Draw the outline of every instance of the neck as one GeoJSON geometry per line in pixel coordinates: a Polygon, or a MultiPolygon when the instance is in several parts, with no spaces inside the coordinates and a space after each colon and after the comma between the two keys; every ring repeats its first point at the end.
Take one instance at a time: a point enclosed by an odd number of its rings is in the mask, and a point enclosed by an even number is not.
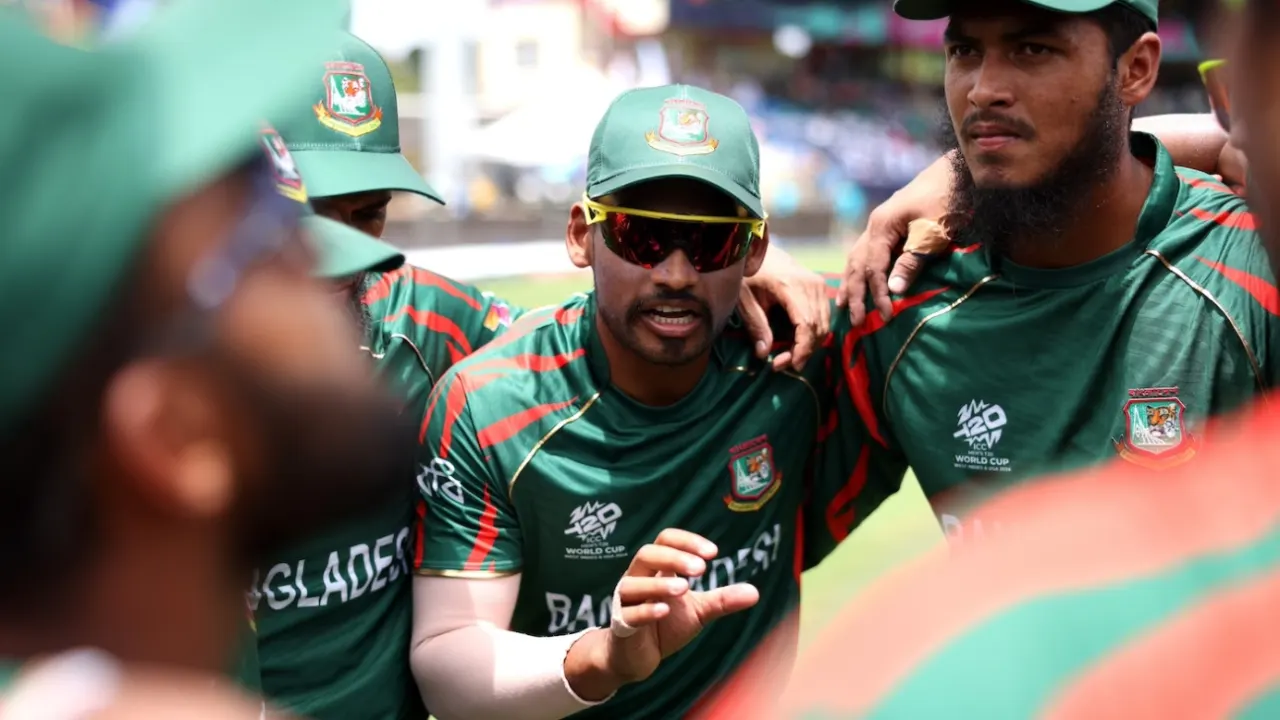
{"type": "Polygon", "coordinates": [[[1063,232],[1051,238],[1027,238],[1025,242],[1018,242],[1009,251],[1009,260],[1027,267],[1049,269],[1068,268],[1094,260],[1120,248],[1133,239],[1142,210],[1150,191],[1154,170],[1143,161],[1126,152],[1115,173],[1086,193],[1076,211],[1064,225],[1063,232]]]}
{"type": "Polygon", "coordinates": [[[226,671],[245,611],[243,591],[208,569],[221,567],[224,559],[199,550],[207,544],[189,542],[194,534],[171,533],[160,537],[137,526],[122,537],[118,527],[101,527],[97,537],[117,539],[91,550],[92,567],[66,571],[71,581],[47,594],[58,599],[41,598],[30,604],[27,612],[0,616],[0,657],[27,658],[60,652],[77,647],[96,647],[130,663],[154,663],[217,673],[226,671]]]}
{"type": "Polygon", "coordinates": [[[597,312],[595,320],[596,329],[607,358],[611,383],[626,395],[643,404],[658,407],[671,405],[688,396],[699,383],[706,371],[710,358],[710,352],[705,353],[689,363],[676,366],[656,365],[639,357],[617,340],[597,312]]]}

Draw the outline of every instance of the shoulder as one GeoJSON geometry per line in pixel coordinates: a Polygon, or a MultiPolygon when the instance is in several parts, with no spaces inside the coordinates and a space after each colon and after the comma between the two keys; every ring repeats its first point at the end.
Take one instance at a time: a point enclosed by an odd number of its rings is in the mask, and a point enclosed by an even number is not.
{"type": "Polygon", "coordinates": [[[465,398],[472,415],[505,415],[514,404],[532,408],[545,396],[559,396],[573,379],[586,372],[585,321],[587,296],[579,295],[562,304],[532,310],[513,323],[506,333],[455,365],[443,375],[435,390],[437,399],[449,393],[465,398]]]}
{"type": "Polygon", "coordinates": [[[1184,282],[1194,283],[1193,290],[1207,294],[1231,314],[1248,313],[1261,309],[1280,315],[1280,296],[1276,292],[1275,279],[1265,247],[1257,229],[1257,221],[1244,200],[1212,177],[1187,168],[1176,168],[1181,186],[1175,209],[1167,227],[1152,245],[1160,261],[1184,282]]]}

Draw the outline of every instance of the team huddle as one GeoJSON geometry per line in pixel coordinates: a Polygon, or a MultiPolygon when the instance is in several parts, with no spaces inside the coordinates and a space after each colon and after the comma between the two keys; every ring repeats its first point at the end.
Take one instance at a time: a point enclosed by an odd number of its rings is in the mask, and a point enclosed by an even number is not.
{"type": "MultiPolygon", "coordinates": [[[[567,210],[566,254],[593,277],[593,291],[530,310],[411,264],[381,238],[393,192],[444,201],[401,154],[396,91],[386,62],[364,41],[338,29],[343,2],[225,0],[175,3],[135,31],[88,50],[46,40],[18,15],[0,15],[0,51],[50,69],[0,124],[0,158],[35,171],[26,188],[2,191],[15,239],[0,246],[0,300],[15,334],[0,375],[0,457],[33,485],[6,488],[4,569],[19,587],[0,603],[1,717],[219,717],[291,716],[328,719],[792,717],[812,713],[921,717],[955,706],[987,718],[995,708],[900,658],[872,669],[879,647],[861,646],[853,662],[800,659],[802,692],[783,693],[796,658],[803,573],[821,563],[914,472],[954,549],[1017,536],[1020,518],[987,501],[1009,486],[1114,460],[1152,482],[1197,466],[1217,435],[1211,419],[1262,398],[1280,374],[1280,308],[1268,250],[1243,199],[1219,175],[1227,137],[1136,132],[1132,112],[1153,89],[1160,62],[1157,0],[897,0],[894,11],[910,20],[946,19],[946,94],[955,147],[877,213],[949,223],[939,241],[913,251],[921,277],[892,297],[865,299],[864,237],[844,278],[822,279],[771,246],[757,139],[748,114],[732,99],[688,84],[636,89],[616,97],[590,138],[584,196],[567,210]],[[56,101],[65,120],[31,144],[18,131],[56,101]],[[84,577],[53,582],[47,568],[80,560],[84,577]],[[232,69],[255,75],[232,109],[219,100],[240,87],[232,69]],[[149,107],[165,144],[130,119],[149,107]],[[77,213],[47,199],[50,186],[69,189],[77,213]],[[85,706],[50,712],[59,696],[84,698],[85,706]],[[201,679],[214,671],[256,698],[201,679]],[[121,631],[135,616],[153,623],[149,631],[121,631]]],[[[1043,713],[1066,667],[1036,677],[1042,695],[1018,695],[1018,718],[1043,713]]]]}

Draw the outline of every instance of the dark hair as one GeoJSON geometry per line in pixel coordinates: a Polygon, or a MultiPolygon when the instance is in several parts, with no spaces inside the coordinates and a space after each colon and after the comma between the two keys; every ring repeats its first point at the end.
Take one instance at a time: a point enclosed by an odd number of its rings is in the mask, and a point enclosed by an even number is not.
{"type": "Polygon", "coordinates": [[[1116,65],[1120,57],[1132,47],[1144,33],[1157,31],[1156,25],[1146,17],[1126,4],[1119,2],[1115,2],[1099,10],[1086,14],[1085,17],[1099,24],[1107,36],[1112,66],[1116,65]]]}
{"type": "Polygon", "coordinates": [[[6,578],[0,593],[0,612],[23,612],[37,607],[48,598],[59,597],[65,581],[83,569],[95,545],[95,502],[90,485],[90,446],[100,430],[103,396],[110,379],[125,365],[139,346],[143,329],[141,293],[127,277],[99,319],[89,339],[78,346],[76,353],[35,407],[19,420],[14,430],[0,439],[0,467],[4,467],[0,484],[0,575],[6,578]]]}

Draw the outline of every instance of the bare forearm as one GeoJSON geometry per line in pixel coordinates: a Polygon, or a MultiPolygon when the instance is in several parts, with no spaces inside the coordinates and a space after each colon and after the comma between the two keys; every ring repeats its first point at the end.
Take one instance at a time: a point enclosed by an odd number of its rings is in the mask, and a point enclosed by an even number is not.
{"type": "Polygon", "coordinates": [[[594,671],[590,662],[591,646],[585,647],[586,653],[570,651],[584,636],[580,634],[545,638],[529,636],[482,625],[470,625],[435,637],[415,647],[411,655],[411,667],[424,700],[434,716],[442,720],[467,719],[556,720],[570,715],[608,698],[612,693],[601,673],[594,671]],[[578,697],[569,688],[569,683],[584,696],[578,697]]]}

